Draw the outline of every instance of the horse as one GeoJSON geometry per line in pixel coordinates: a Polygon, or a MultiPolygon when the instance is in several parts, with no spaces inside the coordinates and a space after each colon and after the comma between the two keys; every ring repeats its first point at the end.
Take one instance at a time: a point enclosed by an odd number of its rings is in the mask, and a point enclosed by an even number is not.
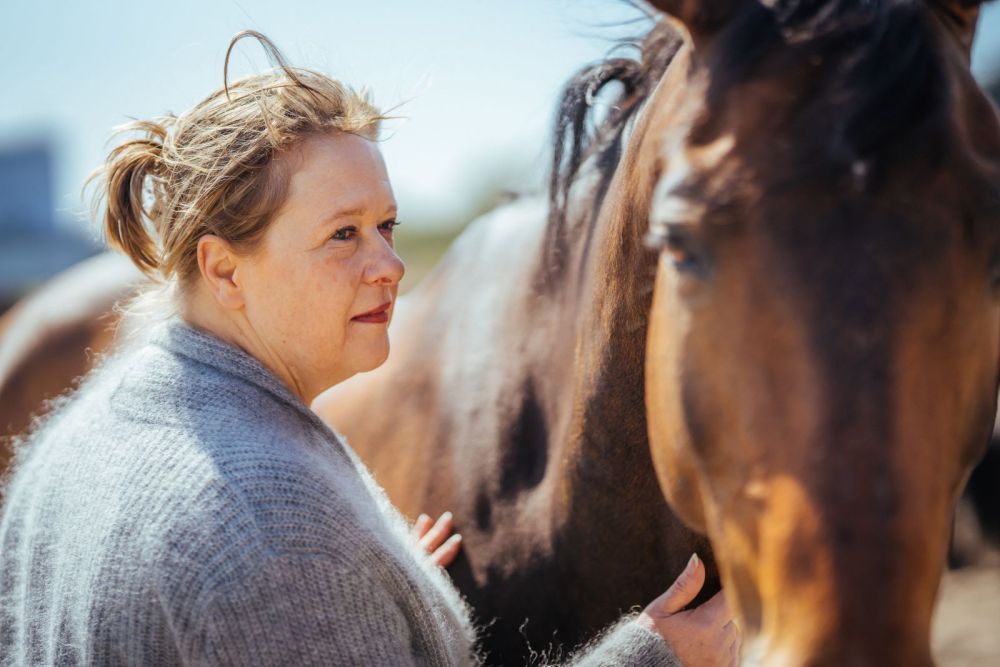
{"type": "MultiPolygon", "coordinates": [[[[113,308],[116,304],[135,294],[139,286],[145,283],[137,269],[124,257],[111,253],[104,253],[73,266],[22,299],[0,318],[0,443],[27,431],[33,417],[41,416],[48,401],[66,392],[98,362],[102,352],[114,347],[119,317],[113,308]]],[[[5,445],[0,450],[0,473],[8,467],[11,453],[5,445]]]]}
{"type": "Polygon", "coordinates": [[[663,140],[650,214],[650,242],[659,255],[647,344],[645,393],[653,464],[667,499],[686,524],[710,536],[725,588],[744,635],[744,662],[771,665],[931,665],[930,626],[956,500],[993,431],[1000,366],[1000,126],[996,108],[971,77],[968,58],[979,5],[964,0],[855,2],[793,0],[768,6],[747,0],[657,1],[688,27],[692,47],[672,106],[679,111],[656,129],[663,140]]]}
{"type": "MultiPolygon", "coordinates": [[[[665,1],[652,3],[685,27],[681,44],[662,22],[650,35],[642,75],[623,74],[624,92],[591,152],[597,173],[560,206],[579,165],[575,148],[555,187],[554,216],[525,206],[474,224],[400,314],[389,364],[321,396],[315,409],[345,434],[404,512],[453,509],[467,548],[455,578],[479,612],[514,624],[494,628],[488,644],[493,656],[518,656],[518,640],[575,642],[651,596],[697,542],[658,501],[650,470],[685,525],[710,536],[749,643],[748,660],[769,664],[930,664],[929,621],[947,544],[948,519],[970,467],[988,441],[997,400],[997,117],[969,73],[969,48],[979,6],[955,2],[755,2],[751,0],[665,1]]],[[[623,65],[614,61],[585,73],[589,97],[623,65]]]]}

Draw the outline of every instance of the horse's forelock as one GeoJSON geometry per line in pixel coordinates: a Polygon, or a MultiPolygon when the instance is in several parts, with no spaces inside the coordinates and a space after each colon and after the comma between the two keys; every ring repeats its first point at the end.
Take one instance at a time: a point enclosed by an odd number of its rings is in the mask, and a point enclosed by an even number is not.
{"type": "Polygon", "coordinates": [[[757,76],[765,59],[779,52],[815,64],[814,84],[802,90],[789,110],[789,126],[796,125],[813,137],[797,136],[793,144],[801,150],[800,164],[789,165],[799,175],[817,166],[841,168],[851,169],[858,161],[874,160],[874,169],[911,157],[911,151],[935,141],[937,150],[923,151],[931,155],[944,150],[943,123],[951,107],[952,93],[941,53],[940,37],[928,19],[929,6],[897,0],[785,0],[747,12],[729,34],[709,94],[709,103],[721,109],[731,106],[740,82],[757,76]],[[819,123],[825,128],[821,133],[812,126],[819,123]]]}

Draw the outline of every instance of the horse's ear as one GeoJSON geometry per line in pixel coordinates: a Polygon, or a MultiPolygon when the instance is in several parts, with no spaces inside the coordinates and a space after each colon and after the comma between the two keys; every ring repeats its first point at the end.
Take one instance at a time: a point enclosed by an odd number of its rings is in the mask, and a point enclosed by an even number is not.
{"type": "Polygon", "coordinates": [[[949,27],[954,33],[967,53],[971,52],[972,43],[982,4],[982,0],[928,0],[931,6],[943,15],[949,27]]]}
{"type": "Polygon", "coordinates": [[[745,0],[647,0],[653,7],[680,21],[687,29],[693,38],[712,32],[721,26],[730,18],[737,8],[745,0]]]}

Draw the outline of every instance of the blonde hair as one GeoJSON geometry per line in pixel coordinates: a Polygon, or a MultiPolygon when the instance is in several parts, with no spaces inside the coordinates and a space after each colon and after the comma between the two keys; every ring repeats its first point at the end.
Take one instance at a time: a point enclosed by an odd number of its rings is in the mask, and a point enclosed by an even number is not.
{"type": "Polygon", "coordinates": [[[197,243],[204,234],[214,234],[242,249],[251,251],[286,198],[290,174],[277,157],[313,135],[334,132],[354,133],[375,140],[383,117],[364,91],[359,92],[318,72],[290,67],[274,44],[261,33],[246,30],[233,37],[226,54],[222,87],[182,115],[135,121],[115,129],[115,135],[141,133],[112,149],[105,164],[87,182],[98,181],[94,208],[102,210],[107,244],[124,252],[148,277],[163,281],[176,280],[183,289],[198,274],[197,243]],[[276,65],[274,69],[229,83],[227,70],[235,43],[247,36],[257,39],[276,65]]]}

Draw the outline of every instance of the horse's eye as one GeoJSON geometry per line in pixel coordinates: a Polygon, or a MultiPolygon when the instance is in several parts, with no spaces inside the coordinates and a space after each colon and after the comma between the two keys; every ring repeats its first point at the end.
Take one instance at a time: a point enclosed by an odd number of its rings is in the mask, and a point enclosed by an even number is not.
{"type": "Polygon", "coordinates": [[[659,225],[650,233],[650,243],[656,247],[660,252],[665,253],[669,256],[675,269],[680,272],[698,277],[706,277],[709,264],[707,254],[696,235],[688,226],[680,224],[659,225]]]}
{"type": "Polygon", "coordinates": [[[692,240],[689,234],[684,233],[677,230],[671,230],[666,236],[664,240],[664,249],[671,257],[675,265],[679,266],[683,266],[692,262],[695,254],[692,247],[692,240]]]}

